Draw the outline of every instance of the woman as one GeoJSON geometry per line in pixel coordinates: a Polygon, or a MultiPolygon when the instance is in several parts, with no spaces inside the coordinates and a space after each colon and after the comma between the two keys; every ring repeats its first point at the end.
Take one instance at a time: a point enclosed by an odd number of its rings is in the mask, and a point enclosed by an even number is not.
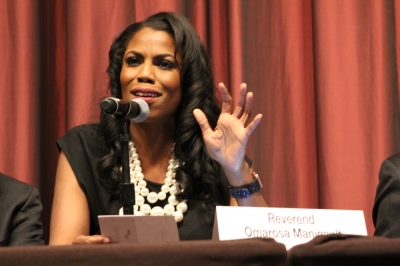
{"type": "MultiPolygon", "coordinates": [[[[136,197],[137,210],[145,214],[162,210],[176,217],[180,239],[211,239],[215,205],[267,206],[259,190],[258,181],[245,159],[245,149],[249,136],[261,120],[260,113],[245,127],[251,111],[252,93],[246,93],[246,84],[241,84],[238,108],[231,114],[231,98],[222,82],[218,87],[223,99],[222,110],[219,110],[213,89],[213,79],[208,57],[195,30],[185,18],[177,14],[164,12],[153,15],[144,21],[130,25],[115,39],[110,49],[108,73],[110,78],[109,88],[112,96],[126,101],[141,97],[148,103],[150,110],[148,118],[143,123],[130,123],[130,142],[131,181],[138,183],[142,190],[136,197]],[[178,200],[168,205],[171,195],[178,200]],[[229,196],[229,188],[237,200],[229,196]],[[176,179],[176,187],[171,179],[176,179]],[[168,192],[169,187],[176,190],[168,192]]],[[[50,244],[109,243],[109,238],[99,235],[98,215],[117,214],[120,210],[118,191],[121,182],[120,133],[120,121],[102,112],[100,124],[83,125],[73,129],[57,142],[61,151],[57,171],[50,234],[50,244]]]]}

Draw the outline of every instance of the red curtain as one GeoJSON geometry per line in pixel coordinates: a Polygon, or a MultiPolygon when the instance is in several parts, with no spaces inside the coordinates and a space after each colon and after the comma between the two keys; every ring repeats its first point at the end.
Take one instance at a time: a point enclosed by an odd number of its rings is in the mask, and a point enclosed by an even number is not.
{"type": "Polygon", "coordinates": [[[400,151],[398,73],[399,56],[396,48],[400,46],[400,4],[398,0],[217,0],[114,0],[0,0],[0,49],[3,53],[0,62],[0,85],[5,94],[0,109],[0,171],[40,188],[44,209],[43,218],[47,238],[58,151],[54,142],[68,130],[79,124],[98,121],[99,113],[98,102],[106,96],[108,50],[113,38],[129,24],[160,11],[174,11],[185,15],[194,24],[210,55],[216,82],[224,82],[229,88],[236,102],[239,83],[246,82],[255,95],[254,112],[265,115],[251,138],[247,152],[264,184],[263,194],[271,207],[290,207],[364,210],[369,235],[373,233],[371,213],[378,177],[379,166],[386,157],[400,151]]]}

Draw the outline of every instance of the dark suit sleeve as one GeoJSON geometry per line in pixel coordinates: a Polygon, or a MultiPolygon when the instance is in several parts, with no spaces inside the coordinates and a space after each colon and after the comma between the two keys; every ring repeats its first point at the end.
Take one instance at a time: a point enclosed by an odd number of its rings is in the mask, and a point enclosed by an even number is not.
{"type": "Polygon", "coordinates": [[[373,212],[373,219],[375,226],[375,231],[374,235],[393,238],[400,238],[400,154],[397,154],[383,161],[379,174],[379,183],[377,188],[373,212]]]}
{"type": "Polygon", "coordinates": [[[41,219],[42,207],[38,190],[36,188],[32,187],[25,202],[22,207],[18,212],[15,217],[12,224],[12,232],[11,232],[9,245],[12,246],[35,245],[44,245],[43,236],[43,232],[41,219]]]}

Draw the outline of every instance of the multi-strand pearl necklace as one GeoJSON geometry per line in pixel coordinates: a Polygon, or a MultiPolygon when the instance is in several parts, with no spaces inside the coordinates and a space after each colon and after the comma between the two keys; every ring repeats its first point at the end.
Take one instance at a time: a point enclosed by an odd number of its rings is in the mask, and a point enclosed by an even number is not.
{"type": "MultiPolygon", "coordinates": [[[[135,196],[134,215],[139,216],[148,215],[157,216],[161,216],[165,215],[174,216],[176,222],[182,221],[183,215],[187,210],[188,207],[185,201],[178,202],[175,195],[183,191],[180,185],[175,179],[175,170],[179,165],[178,161],[174,158],[173,152],[171,152],[171,159],[170,157],[165,180],[160,192],[150,192],[147,187],[147,183],[142,172],[141,163],[137,152],[133,142],[129,141],[129,155],[130,177],[130,182],[135,184],[135,196]],[[156,203],[158,200],[163,201],[167,196],[169,193],[168,202],[164,207],[155,206],[152,209],[146,201],[152,204],[156,203]]],[[[119,214],[123,214],[122,208],[119,214]]]]}

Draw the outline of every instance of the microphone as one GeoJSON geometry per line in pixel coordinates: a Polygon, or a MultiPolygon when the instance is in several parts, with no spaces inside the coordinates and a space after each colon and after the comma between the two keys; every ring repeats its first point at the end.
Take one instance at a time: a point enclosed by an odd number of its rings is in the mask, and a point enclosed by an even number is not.
{"type": "Polygon", "coordinates": [[[101,102],[100,105],[101,108],[105,113],[110,114],[117,118],[129,119],[131,121],[135,123],[140,123],[144,121],[148,116],[150,112],[148,104],[142,99],[138,98],[131,101],[124,101],[117,98],[112,97],[108,97],[101,102]]]}

